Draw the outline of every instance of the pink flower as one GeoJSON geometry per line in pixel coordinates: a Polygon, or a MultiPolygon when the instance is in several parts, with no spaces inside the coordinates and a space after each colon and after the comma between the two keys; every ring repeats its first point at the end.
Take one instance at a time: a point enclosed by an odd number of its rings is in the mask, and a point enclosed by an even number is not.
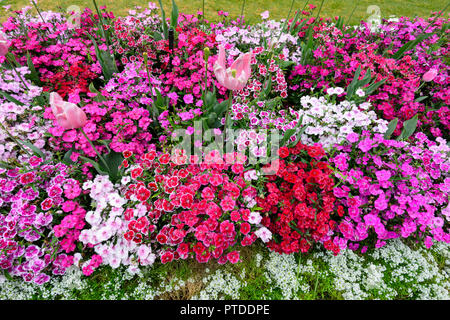
{"type": "Polygon", "coordinates": [[[229,253],[228,252],[227,257],[228,261],[232,263],[233,264],[237,263],[239,260],[240,259],[239,252],[235,251],[233,251],[229,253]]]}
{"type": "Polygon", "coordinates": [[[428,82],[429,82],[433,81],[436,76],[438,72],[435,68],[431,69],[423,75],[423,81],[428,82]]]}
{"type": "Polygon", "coordinates": [[[188,94],[184,96],[183,99],[186,104],[192,104],[194,100],[192,94],[188,94]]]}
{"type": "Polygon", "coordinates": [[[230,90],[242,90],[245,86],[250,76],[251,72],[250,62],[251,62],[252,55],[251,51],[245,54],[241,54],[232,64],[228,69],[226,66],[225,50],[223,46],[219,46],[219,55],[217,60],[214,65],[214,72],[216,77],[220,84],[230,90]]]}
{"type": "Polygon", "coordinates": [[[260,14],[263,20],[266,19],[270,18],[269,17],[269,11],[265,10],[267,11],[265,11],[260,14]]]}
{"type": "Polygon", "coordinates": [[[50,95],[50,105],[53,113],[59,125],[65,129],[74,129],[83,127],[87,121],[86,115],[83,110],[76,105],[72,103],[63,101],[62,97],[56,92],[52,92],[50,95]]]}
{"type": "Polygon", "coordinates": [[[9,42],[7,37],[6,34],[0,31],[0,56],[4,56],[7,54],[9,47],[9,42]]]}

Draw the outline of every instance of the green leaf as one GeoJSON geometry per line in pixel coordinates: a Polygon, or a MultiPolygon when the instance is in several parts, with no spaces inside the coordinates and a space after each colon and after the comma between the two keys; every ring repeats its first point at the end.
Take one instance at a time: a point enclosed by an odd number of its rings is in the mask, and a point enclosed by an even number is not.
{"type": "Polygon", "coordinates": [[[0,91],[0,95],[1,95],[7,100],[17,105],[24,106],[25,106],[25,104],[12,97],[12,96],[7,93],[3,91],[0,91]]]}
{"type": "Polygon", "coordinates": [[[336,24],[336,28],[340,29],[341,31],[343,27],[344,20],[340,15],[336,24]]]}
{"type": "Polygon", "coordinates": [[[109,147],[109,143],[110,144],[112,140],[95,140],[98,142],[106,146],[106,147],[107,148],[108,152],[112,152],[111,151],[109,147]]]}
{"type": "Polygon", "coordinates": [[[26,141],[20,140],[22,139],[17,139],[19,142],[28,147],[32,150],[35,155],[45,160],[45,156],[44,154],[41,150],[31,143],[26,141]]]}
{"type": "Polygon", "coordinates": [[[419,97],[416,99],[415,98],[415,102],[420,102],[428,98],[428,96],[423,96],[419,97]]]}
{"type": "Polygon", "coordinates": [[[293,65],[297,64],[293,61],[286,61],[282,60],[278,62],[279,66],[283,69],[287,69],[293,65]]]}
{"type": "Polygon", "coordinates": [[[417,113],[414,117],[404,122],[403,127],[404,125],[404,127],[400,136],[399,136],[398,140],[405,140],[409,138],[414,132],[416,129],[418,121],[418,115],[417,113]]]}
{"type": "Polygon", "coordinates": [[[392,58],[397,59],[397,60],[402,58],[406,52],[407,52],[413,49],[421,42],[427,38],[434,34],[435,33],[426,33],[428,34],[423,34],[419,35],[416,39],[412,40],[411,40],[404,45],[392,55],[392,58]]]}
{"type": "Polygon", "coordinates": [[[387,78],[386,78],[374,83],[367,87],[363,89],[365,92],[366,96],[369,95],[377,89],[386,82],[387,78]]]}
{"type": "Polygon", "coordinates": [[[92,99],[97,102],[107,101],[107,100],[95,87],[93,83],[90,83],[89,88],[90,92],[94,93],[97,95],[92,99]]]}
{"type": "Polygon", "coordinates": [[[124,159],[122,153],[114,152],[115,151],[108,153],[104,158],[108,165],[110,169],[108,173],[112,182],[116,182],[119,177],[119,167],[124,159]]]}
{"type": "Polygon", "coordinates": [[[178,8],[174,0],[172,0],[172,6],[171,23],[171,27],[175,30],[178,24],[178,19],[179,13],[178,8]]]}
{"type": "Polygon", "coordinates": [[[30,74],[29,74],[25,77],[30,80],[35,84],[41,86],[42,86],[42,82],[40,80],[38,72],[37,72],[30,56],[28,50],[26,55],[27,57],[27,64],[30,71],[30,74]]]}
{"type": "Polygon", "coordinates": [[[368,69],[365,75],[362,80],[358,81],[357,89],[358,88],[359,88],[363,87],[368,84],[371,80],[371,71],[372,70],[368,69]]]}
{"type": "Polygon", "coordinates": [[[395,130],[397,126],[398,122],[398,118],[394,118],[396,119],[391,120],[388,125],[388,129],[384,135],[385,140],[386,139],[390,139],[391,136],[395,130]]]}
{"type": "Polygon", "coordinates": [[[208,121],[207,119],[209,127],[214,127],[216,122],[218,118],[218,116],[215,112],[211,112],[208,116],[208,121]]]}
{"type": "Polygon", "coordinates": [[[300,10],[297,10],[296,15],[294,17],[290,26],[290,34],[293,35],[295,34],[295,30],[296,30],[295,24],[297,23],[300,13],[300,10]]]}
{"type": "Polygon", "coordinates": [[[353,96],[357,88],[357,86],[359,81],[359,77],[361,73],[361,66],[357,66],[359,67],[356,69],[354,77],[351,83],[350,84],[347,88],[346,93],[347,91],[347,98],[349,98],[353,96]]]}
{"type": "Polygon", "coordinates": [[[64,164],[71,165],[75,164],[76,163],[72,161],[70,157],[71,156],[73,152],[73,148],[69,150],[65,153],[63,158],[62,161],[64,164]]]}
{"type": "Polygon", "coordinates": [[[229,104],[229,101],[227,100],[225,100],[220,103],[216,104],[215,108],[214,106],[214,111],[219,118],[223,116],[223,115],[226,111],[229,104]]]}
{"type": "Polygon", "coordinates": [[[94,45],[97,58],[102,68],[102,72],[104,76],[106,81],[109,81],[112,77],[114,73],[118,73],[119,72],[116,65],[114,61],[114,59],[108,51],[101,51],[99,48],[97,43],[93,37],[89,34],[87,34],[90,39],[94,45]]]}
{"type": "Polygon", "coordinates": [[[295,147],[296,144],[300,141],[301,137],[306,130],[308,126],[309,125],[306,125],[302,127],[298,133],[296,133],[297,137],[295,141],[291,142],[288,146],[290,148],[295,147]]]}
{"type": "Polygon", "coordinates": [[[166,19],[166,15],[164,10],[163,5],[161,0],[158,0],[160,5],[161,12],[162,24],[164,39],[168,39],[168,28],[166,19]]]}
{"type": "Polygon", "coordinates": [[[283,137],[280,142],[280,146],[284,146],[285,145],[288,140],[289,142],[290,137],[296,133],[298,128],[302,125],[303,119],[303,114],[298,121],[296,126],[294,128],[286,130],[284,134],[283,133],[283,137]]]}
{"type": "Polygon", "coordinates": [[[0,168],[7,169],[13,169],[17,167],[8,164],[4,162],[0,162],[0,168]]]}
{"type": "Polygon", "coordinates": [[[91,159],[80,155],[79,158],[93,165],[93,166],[99,174],[104,175],[108,175],[108,172],[102,169],[102,167],[95,161],[91,159]]]}

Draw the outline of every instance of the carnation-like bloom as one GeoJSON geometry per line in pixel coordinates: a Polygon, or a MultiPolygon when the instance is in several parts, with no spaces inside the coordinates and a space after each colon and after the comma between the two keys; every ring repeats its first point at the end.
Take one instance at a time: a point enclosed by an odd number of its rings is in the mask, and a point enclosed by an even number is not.
{"type": "Polygon", "coordinates": [[[0,56],[6,56],[7,53],[9,48],[9,42],[7,37],[6,34],[0,31],[0,56]]]}
{"type": "Polygon", "coordinates": [[[72,129],[81,128],[87,123],[87,119],[85,112],[75,104],[69,102],[63,101],[62,97],[56,92],[52,92],[50,95],[50,104],[52,111],[55,116],[57,121],[60,126],[66,129],[72,129]]]}
{"type": "Polygon", "coordinates": [[[214,65],[214,72],[216,77],[220,84],[230,90],[242,90],[245,86],[249,78],[251,73],[251,69],[250,65],[252,56],[252,53],[250,52],[240,55],[232,64],[228,69],[226,66],[225,50],[223,46],[219,46],[219,55],[217,60],[214,65]]]}

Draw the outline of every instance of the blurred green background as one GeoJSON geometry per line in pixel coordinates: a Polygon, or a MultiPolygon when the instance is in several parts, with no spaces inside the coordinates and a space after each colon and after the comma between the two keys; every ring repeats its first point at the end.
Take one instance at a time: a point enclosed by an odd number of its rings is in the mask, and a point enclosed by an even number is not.
{"type": "MultiPolygon", "coordinates": [[[[378,10],[382,18],[387,18],[392,15],[398,16],[415,16],[428,17],[432,12],[442,10],[446,5],[448,0],[372,0],[325,0],[322,11],[321,16],[328,17],[341,16],[348,19],[356,4],[358,4],[350,23],[356,24],[362,20],[366,20],[378,10]]],[[[276,20],[286,17],[293,0],[224,0],[217,1],[205,0],[206,19],[213,21],[218,21],[217,10],[224,10],[234,17],[240,15],[243,2],[245,1],[244,14],[248,22],[255,23],[261,21],[260,14],[267,9],[270,13],[270,18],[276,20]]],[[[98,6],[105,5],[117,16],[126,15],[128,11],[136,6],[147,7],[149,0],[97,0],[98,6]]],[[[93,8],[93,0],[36,0],[40,8],[44,10],[50,9],[54,11],[66,11],[69,6],[76,5],[82,8],[87,6],[93,8]]],[[[177,0],[177,5],[180,11],[186,13],[195,13],[203,8],[203,0],[177,0]]],[[[11,5],[12,9],[17,10],[30,4],[30,0],[0,0],[0,6],[11,5]]],[[[306,2],[319,6],[322,0],[295,0],[294,9],[302,9],[306,2]]],[[[167,13],[170,9],[172,0],[162,0],[167,13]]],[[[0,9],[1,21],[5,20],[9,14],[0,9]]],[[[158,0],[153,1],[159,7],[158,0]]]]}

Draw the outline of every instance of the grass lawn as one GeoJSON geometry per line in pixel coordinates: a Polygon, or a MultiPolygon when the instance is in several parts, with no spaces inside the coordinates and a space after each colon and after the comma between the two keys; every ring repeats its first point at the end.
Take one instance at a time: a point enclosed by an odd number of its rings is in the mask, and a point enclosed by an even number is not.
{"type": "MultiPolygon", "coordinates": [[[[374,6],[378,7],[382,18],[387,18],[391,15],[402,16],[415,16],[428,17],[431,12],[442,10],[446,6],[447,0],[361,0],[357,1],[351,0],[325,0],[321,14],[325,17],[341,16],[348,18],[356,3],[358,4],[351,20],[352,23],[357,23],[362,20],[366,20],[371,15],[377,13],[373,9],[369,11],[369,6],[374,6]]],[[[269,10],[270,14],[270,18],[277,20],[286,17],[293,0],[254,0],[250,1],[240,0],[223,0],[219,1],[205,0],[205,4],[206,18],[214,21],[217,16],[216,13],[220,9],[228,12],[234,17],[240,15],[243,3],[245,1],[244,14],[248,21],[252,23],[260,21],[260,15],[264,10],[269,10]]],[[[44,10],[50,9],[54,11],[66,11],[69,6],[76,5],[83,9],[86,6],[93,8],[93,4],[92,0],[36,0],[40,8],[44,10]]],[[[98,6],[105,5],[117,15],[126,15],[128,10],[137,5],[139,6],[146,7],[149,1],[147,0],[97,0],[98,6]]],[[[202,10],[203,0],[178,0],[176,2],[180,12],[189,13],[195,13],[199,10],[202,10]]],[[[11,5],[16,10],[31,4],[29,0],[0,0],[0,5],[11,5]]],[[[295,0],[293,10],[303,8],[306,2],[320,6],[321,0],[295,0]]],[[[166,12],[170,10],[171,6],[171,0],[163,0],[166,12]]],[[[7,18],[7,14],[0,9],[1,21],[7,18]]],[[[157,0],[151,1],[158,4],[157,0]]]]}

